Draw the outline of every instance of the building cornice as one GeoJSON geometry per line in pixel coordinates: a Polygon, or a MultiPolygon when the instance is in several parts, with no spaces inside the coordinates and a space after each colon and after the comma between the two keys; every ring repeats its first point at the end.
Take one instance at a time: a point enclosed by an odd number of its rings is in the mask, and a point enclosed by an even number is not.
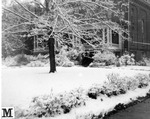
{"type": "Polygon", "coordinates": [[[143,0],[129,0],[132,4],[132,2],[135,3],[136,3],[142,6],[146,9],[150,10],[150,3],[143,0]]]}

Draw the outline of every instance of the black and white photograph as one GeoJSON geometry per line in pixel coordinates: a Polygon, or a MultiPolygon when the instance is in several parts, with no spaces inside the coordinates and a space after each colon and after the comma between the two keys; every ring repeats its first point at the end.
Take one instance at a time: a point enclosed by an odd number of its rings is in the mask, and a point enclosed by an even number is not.
{"type": "Polygon", "coordinates": [[[1,3],[1,85],[1,118],[4,119],[150,119],[150,0],[2,0],[1,3]]]}

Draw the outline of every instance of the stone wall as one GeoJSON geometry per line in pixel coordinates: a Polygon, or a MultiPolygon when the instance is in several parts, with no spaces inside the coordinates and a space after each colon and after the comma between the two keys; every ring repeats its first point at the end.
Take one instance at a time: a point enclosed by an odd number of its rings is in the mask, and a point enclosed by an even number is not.
{"type": "Polygon", "coordinates": [[[129,42],[129,51],[132,51],[136,53],[137,55],[137,59],[139,59],[144,55],[146,54],[148,57],[150,50],[150,4],[145,4],[147,3],[141,0],[131,0],[130,4],[129,15],[130,16],[129,19],[131,22],[130,30],[131,42],[129,42]]]}

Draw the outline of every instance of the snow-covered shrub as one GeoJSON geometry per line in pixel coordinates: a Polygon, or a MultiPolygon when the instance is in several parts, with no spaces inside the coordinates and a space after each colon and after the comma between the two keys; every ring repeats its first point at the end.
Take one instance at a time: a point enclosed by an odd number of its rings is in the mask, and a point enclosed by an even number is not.
{"type": "Polygon", "coordinates": [[[56,64],[57,66],[70,67],[74,66],[74,62],[73,62],[68,59],[69,58],[64,55],[59,54],[57,55],[56,56],[56,64]]]}
{"type": "Polygon", "coordinates": [[[67,53],[67,55],[68,59],[76,65],[77,65],[81,64],[83,56],[82,58],[82,54],[84,52],[76,49],[75,49],[70,49],[67,53]]]}
{"type": "Polygon", "coordinates": [[[135,63],[137,64],[135,65],[140,66],[146,66],[146,62],[143,60],[141,60],[135,63]]]}
{"type": "Polygon", "coordinates": [[[128,90],[133,90],[137,89],[139,85],[139,81],[134,77],[130,77],[126,76],[127,77],[121,77],[126,80],[126,84],[125,84],[128,90]]]}
{"type": "Polygon", "coordinates": [[[130,54],[125,54],[119,58],[120,65],[126,66],[129,65],[135,65],[135,61],[134,56],[133,54],[129,55],[130,54]]]}
{"type": "Polygon", "coordinates": [[[129,91],[130,90],[135,90],[136,88],[140,88],[148,86],[148,85],[150,82],[150,77],[147,75],[139,73],[140,74],[138,74],[133,77],[123,77],[125,81],[126,79],[126,85],[129,91]]]}
{"type": "Polygon", "coordinates": [[[31,55],[25,55],[25,56],[28,60],[29,61],[36,61],[37,60],[37,56],[31,55]]]}
{"type": "Polygon", "coordinates": [[[70,111],[72,108],[85,105],[85,101],[86,97],[85,98],[84,90],[82,89],[76,89],[78,90],[73,90],[70,92],[62,95],[63,99],[62,97],[61,104],[61,108],[63,108],[63,112],[65,113],[69,113],[67,112],[68,108],[70,113],[70,111]]]}
{"type": "Polygon", "coordinates": [[[150,59],[148,58],[143,58],[143,59],[137,62],[136,61],[136,65],[141,66],[150,66],[150,59]]]}
{"type": "Polygon", "coordinates": [[[90,98],[95,99],[97,99],[97,97],[105,93],[104,92],[104,91],[101,85],[95,84],[96,85],[92,85],[92,87],[88,90],[87,94],[90,98]]]}
{"type": "Polygon", "coordinates": [[[61,66],[63,62],[61,57],[64,57],[59,54],[58,53],[55,57],[56,63],[57,66],[61,66]]]}
{"type": "Polygon", "coordinates": [[[99,67],[98,63],[105,63],[106,66],[115,64],[116,58],[115,54],[111,53],[113,52],[107,51],[102,51],[104,52],[99,52],[94,55],[93,57],[94,61],[93,62],[93,66],[91,63],[90,67],[91,65],[92,67],[96,65],[96,63],[99,67]]]}
{"type": "Polygon", "coordinates": [[[49,54],[45,55],[38,54],[40,55],[36,56],[37,60],[35,61],[40,61],[44,63],[45,64],[49,63],[49,54]]]}
{"type": "Polygon", "coordinates": [[[14,59],[17,63],[19,65],[25,65],[29,63],[30,62],[24,54],[21,54],[16,56],[15,55],[14,59]]]}
{"type": "Polygon", "coordinates": [[[112,96],[116,96],[120,94],[125,94],[127,91],[128,90],[126,84],[127,80],[126,82],[126,78],[123,77],[123,78],[118,75],[120,74],[116,74],[112,73],[113,74],[109,74],[107,77],[108,81],[104,82],[103,91],[103,93],[107,95],[108,97],[112,96]]]}
{"type": "Polygon", "coordinates": [[[9,66],[19,66],[28,64],[30,62],[27,58],[26,55],[22,54],[18,54],[20,55],[17,55],[13,57],[8,57],[3,60],[4,64],[4,65],[9,66]]]}
{"type": "Polygon", "coordinates": [[[111,73],[113,74],[109,74],[107,77],[108,81],[107,82],[106,81],[104,85],[105,89],[104,87],[106,95],[110,96],[113,95],[117,95],[126,93],[127,89],[126,84],[126,79],[120,77],[119,74],[117,74],[111,73]]]}
{"type": "Polygon", "coordinates": [[[50,62],[49,61],[48,55],[43,55],[39,54],[38,56],[31,55],[19,54],[21,55],[17,55],[13,57],[8,57],[3,60],[3,64],[7,66],[19,66],[26,65],[32,67],[37,67],[46,65],[50,62]]]}
{"type": "Polygon", "coordinates": [[[90,98],[97,99],[98,96],[103,95],[107,95],[108,97],[113,96],[117,96],[117,95],[126,93],[127,89],[126,85],[126,81],[119,76],[118,74],[112,74],[114,73],[110,74],[107,76],[108,80],[109,81],[104,82],[103,86],[99,85],[95,85],[91,87],[88,91],[88,93],[87,93],[90,98]]]}
{"type": "Polygon", "coordinates": [[[9,56],[7,57],[6,58],[2,60],[2,64],[6,66],[16,66],[17,64],[17,63],[14,58],[14,57],[9,56]]]}
{"type": "Polygon", "coordinates": [[[70,67],[74,66],[74,62],[68,61],[65,62],[65,64],[64,62],[62,66],[65,67],[70,67]]]}
{"type": "MultiPolygon", "coordinates": [[[[59,54],[56,55],[56,64],[57,66],[70,67],[74,66],[74,62],[70,60],[71,59],[71,56],[70,56],[71,54],[69,55],[67,50],[66,47],[63,47],[60,51],[59,54]],[[68,55],[70,56],[70,58],[68,57],[68,55]]],[[[73,57],[73,56],[72,57],[73,57]]]]}
{"type": "Polygon", "coordinates": [[[26,65],[29,67],[44,67],[46,64],[40,61],[32,61],[26,65]]]}
{"type": "Polygon", "coordinates": [[[150,82],[150,76],[148,76],[144,74],[138,74],[132,77],[121,77],[117,74],[112,73],[107,76],[108,81],[104,82],[103,86],[101,85],[94,85],[88,90],[87,94],[90,98],[95,99],[97,99],[98,96],[103,95],[107,95],[108,97],[120,95],[118,94],[124,94],[129,90],[134,90],[138,88],[147,87],[150,82]]]}
{"type": "Polygon", "coordinates": [[[30,61],[39,61],[44,62],[46,60],[44,59],[49,59],[49,55],[48,54],[46,55],[38,54],[37,56],[33,55],[25,55],[26,58],[30,61]]]}
{"type": "Polygon", "coordinates": [[[39,59],[39,60],[47,58],[49,55],[45,55],[39,54],[37,55],[37,59],[39,59]]]}
{"type": "Polygon", "coordinates": [[[95,62],[91,62],[93,63],[90,63],[89,67],[99,67],[106,66],[106,63],[105,62],[101,63],[95,62]]]}
{"type": "Polygon", "coordinates": [[[150,77],[146,75],[142,74],[139,74],[135,76],[135,80],[136,78],[139,82],[139,86],[138,87],[140,88],[148,86],[148,85],[150,81],[150,77]]]}
{"type": "Polygon", "coordinates": [[[15,107],[15,118],[17,119],[18,118],[22,118],[28,116],[28,112],[29,114],[28,110],[17,107],[15,107]]]}
{"type": "Polygon", "coordinates": [[[69,49],[71,50],[67,51],[67,56],[70,60],[75,61],[79,55],[79,51],[78,51],[75,49],[69,49]]]}
{"type": "Polygon", "coordinates": [[[40,54],[36,56],[30,55],[25,55],[30,62],[30,63],[27,64],[27,66],[32,67],[43,67],[47,65],[48,63],[49,65],[49,59],[48,55],[42,55],[40,54]]]}
{"type": "Polygon", "coordinates": [[[33,98],[32,103],[32,104],[30,107],[29,113],[30,112],[29,116],[44,117],[42,116],[47,117],[51,117],[62,114],[68,113],[72,110],[71,109],[76,107],[85,105],[85,99],[86,99],[85,95],[84,90],[80,88],[81,89],[74,90],[70,92],[67,93],[67,92],[61,94],[55,95],[51,92],[50,95],[46,95],[33,98]]]}
{"type": "Polygon", "coordinates": [[[150,58],[144,58],[144,60],[146,64],[146,66],[150,66],[150,58]]]}

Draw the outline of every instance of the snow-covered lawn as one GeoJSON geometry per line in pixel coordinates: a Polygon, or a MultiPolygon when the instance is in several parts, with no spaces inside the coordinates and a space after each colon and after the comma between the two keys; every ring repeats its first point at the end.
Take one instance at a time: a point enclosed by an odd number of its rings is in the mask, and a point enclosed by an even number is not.
{"type": "Polygon", "coordinates": [[[28,67],[24,67],[18,68],[20,67],[12,68],[8,68],[4,67],[6,68],[2,68],[2,106],[11,106],[28,107],[30,102],[33,97],[40,95],[49,94],[52,89],[54,93],[57,93],[67,91],[80,87],[87,89],[88,88],[93,84],[101,84],[107,79],[106,75],[110,73],[118,73],[123,76],[130,76],[134,75],[138,73],[142,73],[146,74],[150,73],[150,67],[131,67],[125,68],[127,67],[119,68],[93,68],[75,67],[65,68],[61,67],[57,67],[57,72],[53,74],[49,74],[49,67],[38,67],[34,68],[28,67]],[[137,68],[139,70],[134,70],[137,68]]]}

